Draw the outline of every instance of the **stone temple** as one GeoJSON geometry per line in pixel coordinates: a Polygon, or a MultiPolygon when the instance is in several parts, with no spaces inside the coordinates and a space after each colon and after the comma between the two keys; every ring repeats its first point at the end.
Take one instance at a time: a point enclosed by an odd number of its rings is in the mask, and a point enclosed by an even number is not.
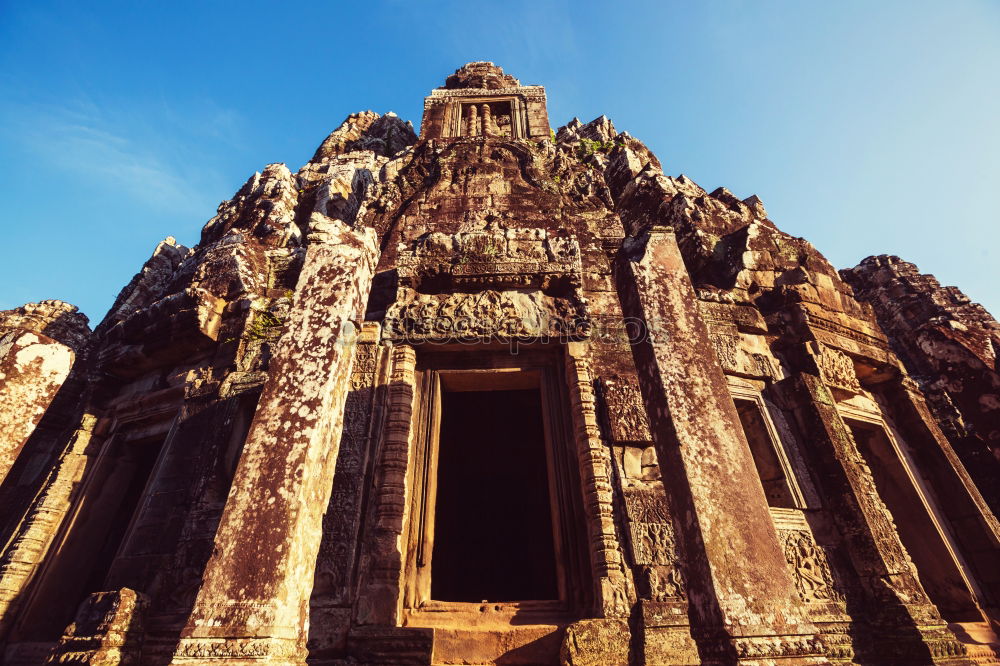
{"type": "Polygon", "coordinates": [[[0,313],[0,652],[4,664],[252,665],[443,664],[685,665],[704,664],[1000,664],[1000,326],[983,308],[896,257],[871,257],[839,274],[810,243],[779,231],[759,201],[666,175],[645,145],[603,118],[550,130],[543,87],[525,86],[490,62],[464,65],[426,98],[420,135],[393,114],[360,113],[345,119],[298,172],[270,164],[218,208],[193,249],[163,240],[93,331],[73,305],[49,300],[0,313]]]}

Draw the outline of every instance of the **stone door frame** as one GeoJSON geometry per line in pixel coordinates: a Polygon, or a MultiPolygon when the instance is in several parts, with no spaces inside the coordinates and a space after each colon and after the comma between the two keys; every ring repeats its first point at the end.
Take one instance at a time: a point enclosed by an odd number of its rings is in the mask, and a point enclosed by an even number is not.
{"type": "Polygon", "coordinates": [[[495,622],[501,616],[540,614],[578,615],[590,604],[588,599],[580,598],[579,591],[590,589],[590,571],[572,560],[574,553],[585,552],[586,530],[583,513],[579,507],[579,476],[573,467],[576,463],[575,446],[567,387],[561,380],[562,364],[557,348],[511,355],[506,351],[427,352],[418,355],[416,407],[412,423],[415,434],[414,442],[410,513],[403,608],[409,624],[420,625],[445,612],[495,622]],[[541,394],[558,593],[559,599],[492,602],[486,619],[479,603],[434,601],[430,593],[432,563],[429,549],[433,539],[440,404],[443,385],[476,380],[477,374],[484,381],[496,382],[496,391],[511,386],[537,388],[541,394]]]}

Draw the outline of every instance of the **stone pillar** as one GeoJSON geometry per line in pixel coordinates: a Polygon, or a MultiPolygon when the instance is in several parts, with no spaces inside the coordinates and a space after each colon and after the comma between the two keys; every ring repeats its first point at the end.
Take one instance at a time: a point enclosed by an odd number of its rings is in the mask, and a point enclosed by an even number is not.
{"type": "Polygon", "coordinates": [[[321,537],[322,517],[328,503],[341,435],[345,399],[349,390],[355,340],[379,253],[373,230],[353,230],[338,220],[314,219],[308,248],[285,331],[278,343],[217,532],[213,554],[205,568],[201,588],[171,663],[238,663],[304,664],[310,595],[321,537]]]}
{"type": "Polygon", "coordinates": [[[20,525],[0,556],[0,640],[5,636],[13,625],[28,585],[49,548],[72,504],[75,489],[80,485],[87,469],[89,457],[86,452],[100,450],[100,436],[92,441],[96,420],[93,415],[85,414],[79,428],[72,436],[69,447],[58,461],[44,484],[43,489],[32,503],[20,525]]]}
{"type": "Polygon", "coordinates": [[[588,521],[590,545],[590,557],[595,581],[596,605],[595,611],[603,618],[627,618],[634,596],[632,586],[624,573],[620,544],[616,531],[612,504],[613,490],[610,475],[610,462],[606,448],[601,440],[596,410],[596,404],[589,364],[586,358],[584,343],[572,342],[566,346],[566,379],[569,389],[578,460],[580,469],[582,498],[588,521]]]}
{"type": "Polygon", "coordinates": [[[806,373],[799,373],[774,385],[786,406],[793,411],[807,441],[812,468],[831,515],[846,542],[845,549],[860,580],[865,599],[859,603],[866,611],[866,624],[874,634],[861,644],[871,643],[859,656],[874,663],[904,663],[908,658],[913,663],[970,663],[961,659],[964,649],[955,639],[920,584],[914,566],[899,537],[890,514],[878,494],[871,472],[837,410],[833,396],[820,377],[806,373]]]}
{"type": "Polygon", "coordinates": [[[366,562],[362,564],[365,571],[363,581],[359,590],[357,608],[357,623],[361,625],[376,625],[393,626],[399,623],[401,614],[404,547],[403,532],[410,504],[408,483],[415,434],[412,425],[412,416],[415,405],[415,379],[416,352],[409,344],[392,347],[386,418],[372,499],[374,523],[367,537],[370,551],[366,562]]]}
{"type": "Polygon", "coordinates": [[[937,457],[945,459],[947,465],[936,465],[951,480],[951,487],[957,489],[958,494],[964,495],[963,500],[975,507],[976,518],[986,535],[985,541],[990,544],[989,550],[1000,549],[1000,522],[991,510],[960,459],[931,413],[929,406],[915,381],[908,377],[899,377],[874,388],[884,400],[898,427],[905,431],[908,440],[915,444],[924,441],[933,448],[937,457]]]}
{"type": "Polygon", "coordinates": [[[625,316],[646,326],[646,335],[633,342],[642,391],[667,492],[676,508],[676,528],[686,554],[684,569],[691,612],[692,632],[707,663],[779,657],[802,659],[795,663],[820,663],[825,649],[798,598],[739,417],[698,307],[698,301],[671,228],[656,228],[627,244],[616,265],[616,278],[625,316]]]}
{"type": "Polygon", "coordinates": [[[92,594],[81,605],[72,623],[45,663],[50,664],[82,663],[106,666],[120,666],[138,663],[143,633],[142,618],[149,601],[146,597],[127,587],[116,590],[92,594]]]}
{"type": "Polygon", "coordinates": [[[0,483],[2,483],[25,443],[70,372],[75,358],[74,351],[68,346],[39,333],[15,329],[0,336],[0,483]]]}
{"type": "Polygon", "coordinates": [[[481,108],[482,130],[481,134],[484,136],[492,136],[496,134],[491,113],[491,110],[488,104],[482,104],[481,108]]]}
{"type": "Polygon", "coordinates": [[[892,421],[903,437],[903,446],[909,448],[918,468],[924,470],[923,481],[935,496],[941,520],[950,524],[950,540],[966,576],[971,577],[972,591],[980,607],[996,627],[1000,629],[1000,524],[932,414],[916,382],[909,377],[902,376],[872,387],[884,411],[892,417],[892,421]]]}
{"type": "Polygon", "coordinates": [[[480,130],[477,107],[474,105],[469,105],[466,122],[466,130],[464,134],[466,136],[476,136],[480,134],[480,130]]]}

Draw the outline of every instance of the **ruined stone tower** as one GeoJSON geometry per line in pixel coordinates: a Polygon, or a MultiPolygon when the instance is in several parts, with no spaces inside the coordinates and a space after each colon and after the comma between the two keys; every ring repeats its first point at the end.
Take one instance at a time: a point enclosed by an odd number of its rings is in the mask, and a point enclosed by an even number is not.
{"type": "Polygon", "coordinates": [[[252,176],[206,225],[195,248],[164,240],[92,332],[74,307],[53,300],[0,313],[0,642],[4,664],[567,664],[1000,664],[1000,528],[996,519],[1000,324],[894,258],[871,258],[842,276],[807,242],[779,231],[755,195],[742,200],[723,188],[708,193],[685,177],[668,177],[648,148],[603,117],[550,130],[543,87],[524,85],[489,62],[461,67],[426,99],[420,136],[393,114],[358,113],[345,120],[296,174],[277,163],[252,176]]]}

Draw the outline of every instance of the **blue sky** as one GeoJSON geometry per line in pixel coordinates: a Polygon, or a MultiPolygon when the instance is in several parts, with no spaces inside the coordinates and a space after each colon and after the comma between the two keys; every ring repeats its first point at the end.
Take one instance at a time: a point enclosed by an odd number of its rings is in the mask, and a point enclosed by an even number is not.
{"type": "Polygon", "coordinates": [[[812,241],[838,268],[852,266],[868,254],[895,253],[956,286],[1000,316],[997,278],[1000,164],[1000,5],[996,0],[904,1],[524,2],[202,2],[0,2],[0,309],[52,297],[75,303],[96,323],[158,242],[169,234],[190,246],[220,201],[231,196],[251,173],[274,161],[298,169],[347,114],[360,110],[393,111],[419,125],[423,96],[467,60],[493,60],[527,84],[546,85],[552,125],[604,115],[652,147],[669,175],[686,174],[708,190],[724,185],[741,197],[757,193],[781,229],[812,241]]]}

